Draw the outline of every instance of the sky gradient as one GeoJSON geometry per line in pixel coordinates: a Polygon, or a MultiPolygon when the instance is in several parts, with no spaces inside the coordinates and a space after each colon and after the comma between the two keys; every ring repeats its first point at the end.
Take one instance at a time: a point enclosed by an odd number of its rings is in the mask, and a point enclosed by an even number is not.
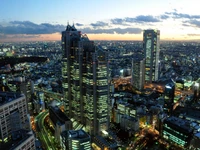
{"type": "Polygon", "coordinates": [[[159,29],[161,33],[161,40],[187,40],[200,39],[200,25],[199,0],[120,0],[47,0],[0,0],[0,6],[2,6],[0,10],[0,42],[39,40],[61,40],[61,32],[65,30],[67,23],[72,24],[74,23],[76,28],[83,33],[86,33],[91,40],[142,40],[142,31],[146,29],[159,29]]]}

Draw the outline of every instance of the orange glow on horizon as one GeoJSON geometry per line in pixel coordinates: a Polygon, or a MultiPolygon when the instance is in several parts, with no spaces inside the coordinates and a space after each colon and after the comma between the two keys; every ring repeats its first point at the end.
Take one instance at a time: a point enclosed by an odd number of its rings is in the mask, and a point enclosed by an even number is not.
{"type": "MultiPolygon", "coordinates": [[[[7,38],[1,39],[0,42],[12,42],[29,41],[60,41],[61,39],[61,34],[59,33],[55,33],[53,34],[49,34],[31,35],[17,35],[17,38],[16,36],[8,35],[7,38]]],[[[143,37],[142,33],[140,34],[88,34],[86,33],[89,39],[92,40],[127,40],[138,41],[142,41],[143,37]]],[[[161,34],[161,40],[177,41],[180,40],[184,41],[185,40],[195,40],[200,39],[200,37],[198,36],[192,36],[168,35],[162,36],[161,34]]]]}

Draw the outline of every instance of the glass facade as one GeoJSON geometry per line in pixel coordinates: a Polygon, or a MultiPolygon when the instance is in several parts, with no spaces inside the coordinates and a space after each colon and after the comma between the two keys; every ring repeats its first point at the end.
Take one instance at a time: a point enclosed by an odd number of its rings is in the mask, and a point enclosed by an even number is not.
{"type": "Polygon", "coordinates": [[[85,129],[92,135],[98,134],[102,130],[106,130],[108,125],[108,97],[109,93],[108,78],[108,65],[107,52],[95,46],[93,41],[89,40],[86,35],[83,35],[72,26],[68,25],[66,31],[62,32],[63,61],[62,63],[63,89],[65,106],[65,110],[69,117],[74,119],[85,126],[85,129]]]}
{"type": "Polygon", "coordinates": [[[132,61],[132,80],[133,86],[140,90],[143,89],[144,83],[144,60],[142,59],[135,59],[133,60],[132,61]]]}
{"type": "Polygon", "coordinates": [[[158,30],[145,30],[143,34],[143,44],[145,55],[145,82],[152,83],[150,82],[158,80],[159,74],[158,70],[159,66],[159,62],[160,44],[160,31],[158,30]]]}

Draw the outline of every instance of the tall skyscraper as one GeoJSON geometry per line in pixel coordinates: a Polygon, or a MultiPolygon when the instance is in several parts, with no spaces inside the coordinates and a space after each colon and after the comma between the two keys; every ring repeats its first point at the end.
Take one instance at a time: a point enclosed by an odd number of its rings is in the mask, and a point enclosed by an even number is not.
{"type": "Polygon", "coordinates": [[[152,83],[152,81],[154,81],[158,80],[159,74],[159,63],[160,45],[160,31],[158,30],[144,30],[143,35],[143,44],[145,59],[145,82],[148,83],[152,83]]]}
{"type": "Polygon", "coordinates": [[[132,85],[138,89],[140,90],[143,89],[144,85],[144,63],[145,61],[143,60],[145,59],[137,56],[133,59],[132,60],[132,78],[131,82],[132,80],[132,85]]]}
{"type": "Polygon", "coordinates": [[[62,43],[63,59],[62,74],[63,78],[64,100],[66,113],[69,117],[74,119],[85,126],[86,131],[93,135],[99,134],[101,130],[105,130],[107,129],[109,117],[108,112],[108,97],[109,93],[108,76],[108,61],[107,52],[94,45],[94,42],[89,40],[87,36],[79,31],[73,26],[68,25],[65,31],[62,32],[62,43]]]}

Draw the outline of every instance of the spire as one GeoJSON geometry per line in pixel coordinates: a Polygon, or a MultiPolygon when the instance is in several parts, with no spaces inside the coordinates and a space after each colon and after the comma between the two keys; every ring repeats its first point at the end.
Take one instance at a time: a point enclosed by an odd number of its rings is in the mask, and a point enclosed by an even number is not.
{"type": "Polygon", "coordinates": [[[69,22],[67,22],[66,32],[67,31],[77,31],[77,30],[74,25],[74,22],[72,26],[69,25],[69,22]]]}

